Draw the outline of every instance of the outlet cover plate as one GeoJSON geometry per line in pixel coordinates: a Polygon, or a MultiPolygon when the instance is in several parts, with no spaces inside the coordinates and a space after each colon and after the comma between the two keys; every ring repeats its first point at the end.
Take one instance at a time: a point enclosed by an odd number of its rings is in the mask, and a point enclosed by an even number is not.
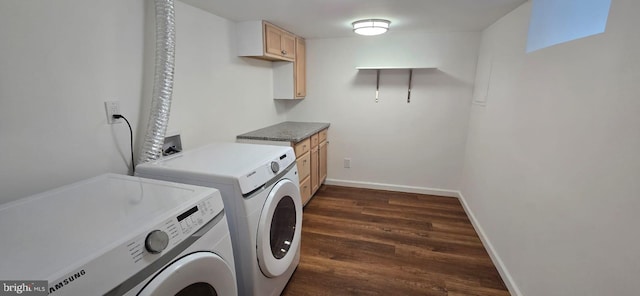
{"type": "Polygon", "coordinates": [[[107,123],[110,124],[120,123],[122,119],[117,119],[113,118],[114,113],[115,114],[121,114],[120,111],[120,105],[119,101],[105,101],[105,107],[107,118],[107,123]]]}

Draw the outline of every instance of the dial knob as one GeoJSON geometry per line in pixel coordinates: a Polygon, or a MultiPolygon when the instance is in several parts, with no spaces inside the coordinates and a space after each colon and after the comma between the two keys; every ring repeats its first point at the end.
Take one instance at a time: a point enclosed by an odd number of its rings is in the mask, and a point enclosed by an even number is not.
{"type": "Polygon", "coordinates": [[[272,161],[270,165],[271,169],[273,173],[277,173],[278,172],[280,168],[279,169],[279,165],[276,161],[272,161]]]}
{"type": "Polygon", "coordinates": [[[168,245],[169,241],[169,237],[167,233],[161,230],[154,230],[147,235],[145,242],[145,247],[150,253],[155,254],[162,252],[168,245]]]}

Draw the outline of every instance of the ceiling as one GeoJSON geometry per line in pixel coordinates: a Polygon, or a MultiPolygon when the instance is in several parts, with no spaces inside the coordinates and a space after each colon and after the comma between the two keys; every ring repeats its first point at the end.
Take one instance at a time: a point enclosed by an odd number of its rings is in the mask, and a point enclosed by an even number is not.
{"type": "Polygon", "coordinates": [[[233,21],[264,20],[271,22],[291,32],[306,38],[328,38],[353,36],[351,25],[353,21],[368,18],[383,18],[391,21],[391,32],[423,30],[438,32],[447,31],[480,31],[487,27],[504,15],[528,0],[181,0],[181,1],[233,21]]]}

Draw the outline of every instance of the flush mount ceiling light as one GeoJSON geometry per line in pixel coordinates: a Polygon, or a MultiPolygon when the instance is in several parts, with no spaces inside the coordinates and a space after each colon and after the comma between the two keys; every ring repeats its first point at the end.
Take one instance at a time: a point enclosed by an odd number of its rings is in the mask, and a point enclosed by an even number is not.
{"type": "Polygon", "coordinates": [[[354,32],[361,35],[370,36],[379,35],[384,33],[388,31],[390,25],[390,21],[382,19],[367,19],[363,20],[359,20],[352,23],[354,32]]]}

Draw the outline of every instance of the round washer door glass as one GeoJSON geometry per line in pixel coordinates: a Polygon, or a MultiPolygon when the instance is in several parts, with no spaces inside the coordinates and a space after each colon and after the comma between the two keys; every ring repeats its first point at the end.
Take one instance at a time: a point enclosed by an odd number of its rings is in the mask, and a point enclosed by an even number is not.
{"type": "Polygon", "coordinates": [[[138,295],[144,296],[155,295],[171,295],[216,296],[237,295],[236,282],[232,270],[222,258],[211,252],[196,252],[176,260],[158,274],[142,289],[138,295]]]}
{"type": "Polygon", "coordinates": [[[292,265],[299,250],[301,233],[302,219],[302,206],[300,194],[298,186],[292,181],[287,179],[283,179],[276,183],[271,190],[263,207],[258,228],[257,239],[258,262],[261,270],[264,275],[268,277],[276,277],[281,275],[292,265]]]}

